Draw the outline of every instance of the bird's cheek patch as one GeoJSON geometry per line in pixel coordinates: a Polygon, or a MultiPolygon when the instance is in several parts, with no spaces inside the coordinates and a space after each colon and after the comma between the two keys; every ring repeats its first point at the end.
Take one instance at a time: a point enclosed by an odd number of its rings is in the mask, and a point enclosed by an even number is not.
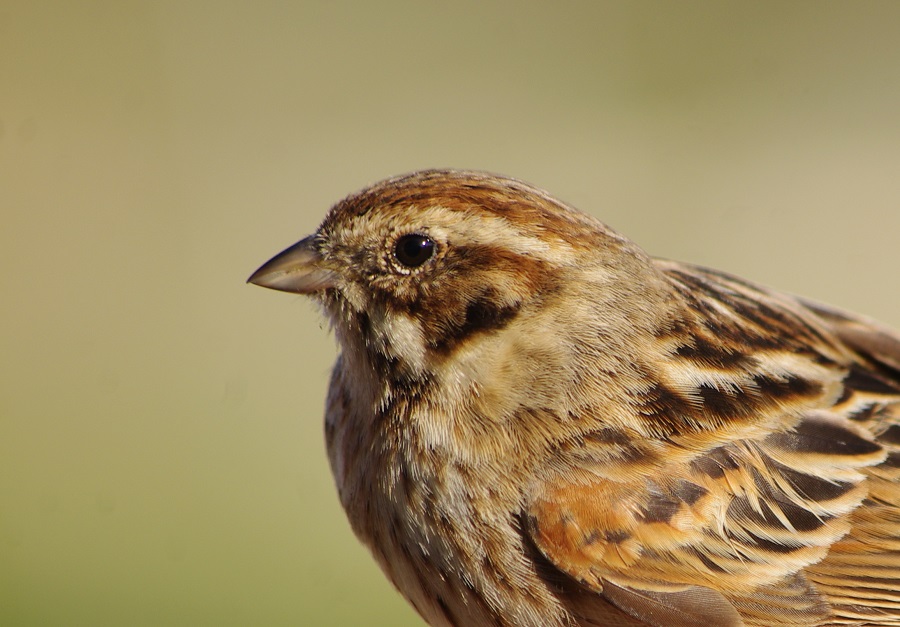
{"type": "Polygon", "coordinates": [[[406,367],[415,372],[423,372],[426,366],[426,355],[424,335],[421,325],[417,320],[401,312],[388,312],[376,320],[374,317],[372,323],[374,334],[381,338],[384,352],[390,357],[399,359],[406,367]]]}

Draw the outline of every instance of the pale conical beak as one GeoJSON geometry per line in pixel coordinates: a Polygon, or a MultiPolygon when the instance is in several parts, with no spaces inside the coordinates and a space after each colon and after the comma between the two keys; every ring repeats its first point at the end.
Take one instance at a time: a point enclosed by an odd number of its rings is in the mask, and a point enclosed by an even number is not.
{"type": "Polygon", "coordinates": [[[309,294],[334,287],[336,278],[335,273],[322,267],[322,257],[314,247],[314,236],[308,236],[275,256],[264,264],[249,277],[248,282],[264,287],[277,290],[305,294],[309,294]]]}

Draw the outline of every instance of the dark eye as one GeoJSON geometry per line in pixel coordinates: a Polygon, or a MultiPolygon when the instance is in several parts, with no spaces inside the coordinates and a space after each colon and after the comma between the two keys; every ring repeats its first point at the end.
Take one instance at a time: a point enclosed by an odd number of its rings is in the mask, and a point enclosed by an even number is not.
{"type": "Polygon", "coordinates": [[[397,240],[394,250],[394,254],[397,260],[403,265],[411,268],[420,266],[428,260],[433,254],[435,249],[435,242],[425,235],[419,234],[409,234],[401,237],[397,240]]]}

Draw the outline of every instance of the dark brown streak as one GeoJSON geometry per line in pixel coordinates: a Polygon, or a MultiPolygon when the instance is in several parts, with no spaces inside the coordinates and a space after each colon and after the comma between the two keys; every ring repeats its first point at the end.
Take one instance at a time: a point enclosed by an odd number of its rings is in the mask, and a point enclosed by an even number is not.
{"type": "Polygon", "coordinates": [[[697,557],[705,567],[706,566],[711,572],[724,573],[728,571],[716,563],[700,550],[693,549],[689,552],[697,557]]]}
{"type": "Polygon", "coordinates": [[[452,320],[444,330],[442,334],[429,341],[430,347],[441,353],[451,353],[462,343],[477,335],[501,330],[505,327],[518,315],[521,305],[509,306],[498,305],[492,298],[493,294],[489,292],[485,297],[478,299],[467,304],[463,320],[459,324],[452,320]]]}
{"type": "Polygon", "coordinates": [[[475,244],[450,246],[441,266],[431,281],[440,287],[421,287],[419,297],[404,305],[407,314],[421,322],[424,335],[437,355],[447,357],[474,337],[498,331],[509,325],[529,302],[537,300],[543,302],[557,291],[558,275],[542,260],[517,254],[501,248],[475,244]],[[514,273],[521,278],[514,292],[505,291],[493,277],[514,273]],[[480,290],[472,293],[472,284],[480,284],[480,290]]]}
{"type": "Polygon", "coordinates": [[[652,494],[642,508],[641,519],[647,523],[668,523],[671,519],[681,508],[681,501],[674,499],[670,496],[665,494],[652,494]]]}
{"type": "Polygon", "coordinates": [[[857,364],[853,364],[844,380],[844,384],[851,389],[859,391],[885,395],[896,395],[900,394],[900,383],[897,382],[881,374],[857,364]]]}
{"type": "Polygon", "coordinates": [[[761,374],[753,375],[753,380],[761,395],[765,398],[784,400],[796,398],[808,398],[818,396],[823,392],[821,384],[796,376],[789,376],[782,379],[777,379],[761,374]]]}
{"type": "Polygon", "coordinates": [[[779,508],[793,527],[798,531],[803,532],[813,531],[823,526],[833,516],[823,515],[817,515],[806,508],[787,501],[782,500],[778,502],[779,508]]]}
{"type": "Polygon", "coordinates": [[[900,424],[893,424],[886,429],[878,438],[878,441],[894,445],[900,445],[900,424]]]}
{"type": "Polygon", "coordinates": [[[714,300],[721,301],[724,295],[720,289],[715,288],[707,281],[697,274],[687,272],[675,269],[669,272],[670,276],[674,277],[685,288],[684,293],[691,294],[702,294],[714,300]]]}
{"type": "Polygon", "coordinates": [[[854,488],[854,484],[850,482],[833,481],[819,477],[800,472],[778,463],[770,460],[773,471],[781,475],[801,497],[816,502],[826,502],[841,497],[854,488]]]}
{"type": "Polygon", "coordinates": [[[724,476],[726,470],[735,470],[739,468],[739,464],[726,447],[719,447],[710,451],[705,455],[694,460],[690,464],[692,469],[713,479],[718,479],[724,476]]]}
{"type": "MultiPolygon", "coordinates": [[[[790,311],[776,309],[767,304],[765,299],[760,300],[729,289],[728,293],[733,297],[735,311],[740,314],[749,313],[748,318],[764,329],[770,329],[774,324],[777,329],[785,332],[797,338],[798,334],[814,343],[821,342],[827,345],[831,344],[831,340],[823,335],[820,331],[790,311]]],[[[754,293],[765,294],[758,286],[739,277],[707,268],[697,268],[698,271],[718,281],[738,285],[754,293]]]]}
{"type": "Polygon", "coordinates": [[[730,347],[719,344],[718,345],[707,339],[699,336],[692,336],[690,344],[681,345],[675,351],[676,356],[695,362],[704,366],[726,371],[737,371],[751,364],[753,360],[743,353],[732,349],[730,347]]]}
{"type": "Polygon", "coordinates": [[[701,486],[695,484],[684,480],[678,480],[672,493],[675,497],[679,499],[690,507],[709,492],[701,486]]]}
{"type": "Polygon", "coordinates": [[[624,446],[631,447],[635,445],[632,437],[620,430],[610,427],[604,427],[585,434],[583,437],[586,442],[608,445],[624,446]]]}
{"type": "Polygon", "coordinates": [[[847,414],[847,418],[856,422],[864,422],[870,420],[883,406],[873,402],[864,405],[851,413],[847,414]]]}
{"type": "MultiPolygon", "coordinates": [[[[800,545],[795,545],[781,544],[765,538],[751,532],[747,532],[747,535],[751,538],[752,546],[761,548],[775,553],[784,554],[794,552],[803,547],[800,545]]],[[[742,542],[737,538],[732,536],[732,539],[742,542]]],[[[726,534],[730,536],[732,534],[726,534]]]]}
{"type": "Polygon", "coordinates": [[[703,408],[704,412],[716,418],[721,422],[730,422],[736,420],[742,420],[750,418],[757,414],[761,407],[765,404],[758,395],[741,392],[724,391],[707,384],[702,384],[696,389],[703,401],[703,408]]]}
{"type": "Polygon", "coordinates": [[[697,274],[672,269],[668,273],[691,308],[698,313],[704,328],[719,342],[729,342],[735,346],[756,350],[787,350],[812,357],[819,363],[830,364],[832,360],[813,348],[817,344],[832,345],[831,341],[804,320],[788,310],[781,310],[728,288],[727,282],[738,284],[756,292],[758,288],[727,275],[696,267],[697,274]],[[750,323],[741,325],[724,319],[720,313],[705,303],[703,299],[709,299],[727,306],[739,317],[750,323]]]}
{"type": "Polygon", "coordinates": [[[697,413],[697,409],[684,397],[656,381],[648,390],[637,395],[637,411],[654,423],[665,428],[666,434],[675,433],[689,426],[689,417],[697,413]]]}
{"type": "Polygon", "coordinates": [[[876,443],[865,439],[845,428],[827,421],[808,418],[798,424],[793,431],[773,434],[766,438],[766,442],[779,448],[806,453],[828,455],[868,455],[878,451],[882,448],[876,443]]]}
{"type": "MultiPolygon", "coordinates": [[[[387,425],[398,420],[401,416],[407,416],[415,412],[417,407],[427,402],[428,391],[431,386],[431,380],[404,376],[398,376],[392,379],[392,392],[387,403],[381,406],[374,412],[373,421],[377,424],[387,425]]],[[[389,429],[385,426],[382,430],[385,433],[391,433],[398,430],[389,429]]]]}
{"type": "MultiPolygon", "coordinates": [[[[757,524],[763,527],[769,527],[777,529],[785,529],[784,524],[775,514],[766,500],[759,500],[762,513],[756,511],[746,497],[737,497],[729,504],[728,515],[740,519],[757,524]]],[[[809,532],[821,528],[829,517],[825,516],[820,517],[808,510],[782,499],[777,501],[777,506],[797,532],[809,532]]]]}
{"type": "Polygon", "coordinates": [[[606,542],[614,544],[618,544],[626,541],[631,537],[631,533],[623,530],[607,530],[603,532],[603,537],[606,542]]]}

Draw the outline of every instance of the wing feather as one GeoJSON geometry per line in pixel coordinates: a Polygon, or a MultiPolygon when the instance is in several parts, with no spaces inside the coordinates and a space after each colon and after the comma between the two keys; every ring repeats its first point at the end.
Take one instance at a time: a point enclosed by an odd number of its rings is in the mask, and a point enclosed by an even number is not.
{"type": "Polygon", "coordinates": [[[612,426],[603,422],[604,437],[585,437],[575,453],[545,474],[529,501],[525,527],[536,547],[555,567],[633,617],[649,625],[763,625],[900,624],[900,337],[866,319],[769,291],[728,276],[670,262],[658,262],[683,295],[690,313],[659,334],[670,356],[658,365],[654,387],[633,391],[634,421],[618,429],[649,442],[611,471],[609,448],[612,426]]]}

